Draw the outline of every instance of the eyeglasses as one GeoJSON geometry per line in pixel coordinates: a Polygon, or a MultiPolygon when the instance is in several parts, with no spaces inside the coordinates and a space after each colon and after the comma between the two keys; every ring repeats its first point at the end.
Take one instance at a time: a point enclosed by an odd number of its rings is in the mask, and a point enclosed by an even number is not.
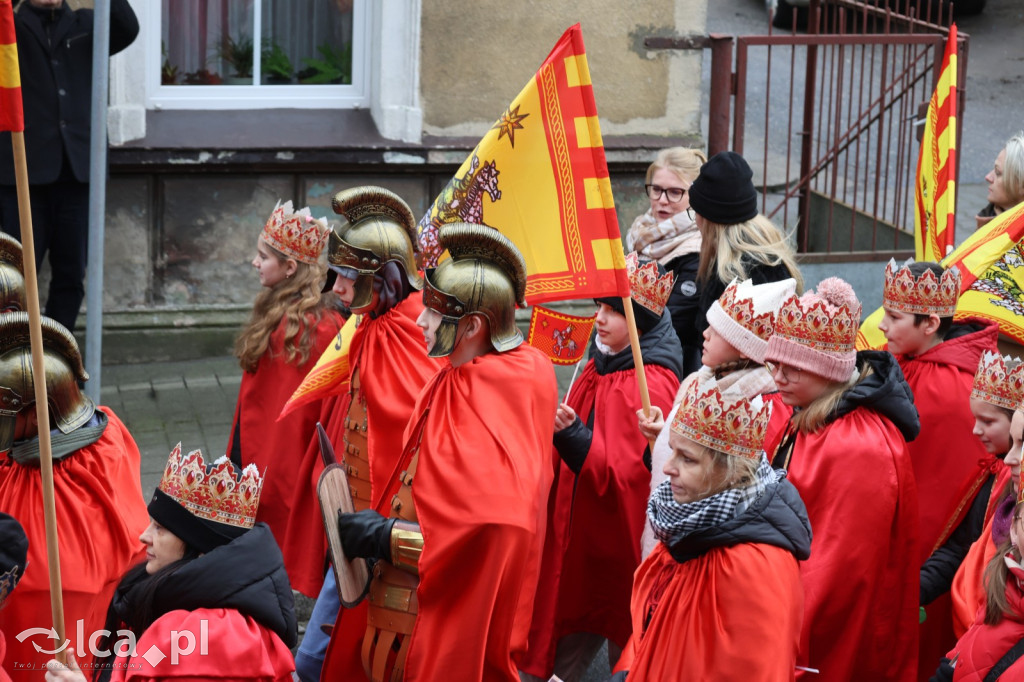
{"type": "Polygon", "coordinates": [[[661,199],[662,195],[666,195],[670,202],[679,202],[687,193],[689,189],[676,187],[668,188],[663,188],[657,185],[649,184],[644,184],[645,190],[650,199],[655,200],[661,199]]]}
{"type": "Polygon", "coordinates": [[[780,371],[784,381],[790,384],[795,384],[799,383],[802,377],[802,369],[765,361],[764,365],[773,377],[780,371]]]}

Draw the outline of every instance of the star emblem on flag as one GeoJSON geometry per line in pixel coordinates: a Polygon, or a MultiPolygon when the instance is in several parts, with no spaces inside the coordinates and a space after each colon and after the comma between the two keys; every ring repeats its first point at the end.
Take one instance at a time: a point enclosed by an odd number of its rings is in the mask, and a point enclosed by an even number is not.
{"type": "Polygon", "coordinates": [[[514,138],[515,130],[523,128],[521,121],[530,115],[526,113],[519,114],[520,105],[517,105],[513,108],[507,108],[492,128],[499,131],[498,139],[507,136],[511,145],[514,149],[514,138]]]}

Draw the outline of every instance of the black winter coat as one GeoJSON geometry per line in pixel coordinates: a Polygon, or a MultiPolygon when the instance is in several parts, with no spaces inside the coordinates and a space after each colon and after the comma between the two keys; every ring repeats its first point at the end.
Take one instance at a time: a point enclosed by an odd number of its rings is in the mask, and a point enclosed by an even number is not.
{"type": "MultiPolygon", "coordinates": [[[[30,184],[48,184],[56,181],[61,173],[65,153],[75,178],[80,182],[88,182],[89,176],[94,11],[90,9],[72,11],[65,4],[56,10],[40,10],[25,2],[14,16],[24,110],[26,152],[30,184]]],[[[130,45],[140,31],[138,21],[127,0],[111,0],[110,21],[110,53],[115,54],[130,45]]],[[[0,133],[0,185],[14,185],[15,181],[10,133],[0,133]]]]}

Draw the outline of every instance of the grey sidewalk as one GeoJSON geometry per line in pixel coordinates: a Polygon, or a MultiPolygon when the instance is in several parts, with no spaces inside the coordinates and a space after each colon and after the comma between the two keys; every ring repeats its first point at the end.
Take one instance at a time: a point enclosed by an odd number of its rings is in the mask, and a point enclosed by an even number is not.
{"type": "Polygon", "coordinates": [[[101,404],[109,407],[125,424],[141,450],[141,473],[143,494],[147,499],[158,484],[170,450],[180,441],[185,452],[200,448],[208,462],[226,453],[242,372],[235,357],[225,356],[185,361],[103,366],[101,404]]]}

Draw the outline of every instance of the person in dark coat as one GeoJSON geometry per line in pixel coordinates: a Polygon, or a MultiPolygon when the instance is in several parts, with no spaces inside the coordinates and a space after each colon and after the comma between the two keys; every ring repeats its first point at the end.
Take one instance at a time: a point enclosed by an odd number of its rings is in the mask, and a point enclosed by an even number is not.
{"type": "MultiPolygon", "coordinates": [[[[74,11],[62,0],[27,0],[20,6],[14,17],[24,110],[25,142],[31,199],[32,220],[37,268],[49,251],[52,274],[45,314],[73,332],[83,297],[87,253],[94,12],[90,8],[74,11]]],[[[0,133],[0,225],[4,232],[20,239],[20,225],[10,132],[0,133]]],[[[118,53],[132,43],[139,31],[139,23],[127,0],[110,0],[110,54],[118,53]]]]}

